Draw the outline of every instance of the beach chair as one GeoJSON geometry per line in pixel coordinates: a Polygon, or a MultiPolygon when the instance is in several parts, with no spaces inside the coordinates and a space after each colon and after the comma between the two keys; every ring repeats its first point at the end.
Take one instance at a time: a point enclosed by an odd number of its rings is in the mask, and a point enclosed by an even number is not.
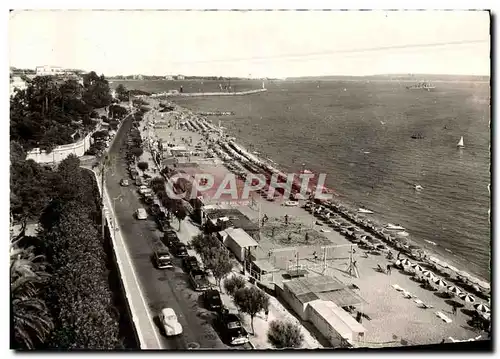
{"type": "Polygon", "coordinates": [[[410,292],[404,291],[403,292],[403,297],[409,299],[413,298],[414,297],[410,292]]]}
{"type": "Polygon", "coordinates": [[[431,305],[429,305],[423,302],[422,300],[418,299],[414,299],[414,302],[422,308],[425,309],[433,308],[433,306],[431,305]]]}
{"type": "Polygon", "coordinates": [[[394,284],[391,286],[398,291],[404,291],[404,289],[399,286],[400,285],[394,284]]]}
{"type": "Polygon", "coordinates": [[[450,323],[452,323],[452,320],[446,316],[446,315],[439,311],[435,312],[436,316],[443,320],[445,322],[449,324],[450,323]]]}

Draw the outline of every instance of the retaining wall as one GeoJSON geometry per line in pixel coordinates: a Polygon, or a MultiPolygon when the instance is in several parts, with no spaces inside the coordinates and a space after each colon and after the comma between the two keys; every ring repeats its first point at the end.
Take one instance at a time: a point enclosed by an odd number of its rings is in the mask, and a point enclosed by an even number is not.
{"type": "Polygon", "coordinates": [[[38,163],[57,163],[63,160],[71,154],[73,154],[78,157],[82,157],[85,153],[90,147],[91,143],[91,133],[90,133],[81,140],[71,144],[63,145],[54,148],[51,152],[47,153],[47,151],[36,148],[32,150],[27,153],[26,159],[31,159],[38,163]]]}

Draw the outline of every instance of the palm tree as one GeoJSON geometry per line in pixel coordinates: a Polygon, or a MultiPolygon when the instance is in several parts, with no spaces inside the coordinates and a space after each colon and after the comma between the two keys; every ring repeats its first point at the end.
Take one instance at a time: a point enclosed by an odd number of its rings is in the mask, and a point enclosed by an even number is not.
{"type": "Polygon", "coordinates": [[[31,248],[26,249],[17,247],[16,243],[11,243],[10,256],[11,296],[11,304],[13,321],[12,334],[13,347],[20,349],[34,349],[36,343],[43,343],[46,338],[53,328],[53,324],[44,301],[38,297],[39,293],[40,285],[44,283],[48,276],[44,269],[43,257],[35,255],[31,248]]]}

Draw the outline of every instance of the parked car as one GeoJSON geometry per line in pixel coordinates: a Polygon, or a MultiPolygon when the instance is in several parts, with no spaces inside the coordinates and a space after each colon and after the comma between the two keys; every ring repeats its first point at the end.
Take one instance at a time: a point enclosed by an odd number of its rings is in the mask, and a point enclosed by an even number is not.
{"type": "Polygon", "coordinates": [[[150,205],[154,203],[154,200],[152,196],[146,196],[144,199],[144,203],[148,205],[150,205]]]}
{"type": "Polygon", "coordinates": [[[205,306],[208,310],[215,311],[220,311],[222,308],[222,302],[219,291],[218,291],[214,289],[209,289],[204,292],[202,296],[203,302],[205,306]]]}
{"type": "Polygon", "coordinates": [[[190,271],[189,275],[190,281],[195,291],[204,291],[210,289],[210,284],[207,277],[205,272],[199,269],[194,269],[190,271]]]}
{"type": "Polygon", "coordinates": [[[140,187],[144,185],[143,180],[141,177],[137,176],[136,176],[135,180],[135,184],[140,187]]]}
{"type": "Polygon", "coordinates": [[[182,334],[183,330],[182,326],[179,322],[176,315],[175,311],[171,308],[163,308],[159,315],[160,322],[161,322],[167,336],[174,336],[182,334]]]}
{"type": "Polygon", "coordinates": [[[192,256],[187,256],[189,257],[184,257],[182,261],[182,266],[186,273],[190,273],[193,270],[201,270],[200,265],[196,257],[192,256]]]}
{"type": "Polygon", "coordinates": [[[186,248],[185,244],[184,244],[179,241],[175,243],[174,243],[172,247],[174,255],[178,257],[184,257],[188,256],[187,248],[186,248]]]}
{"type": "Polygon", "coordinates": [[[218,316],[216,322],[221,335],[221,339],[225,342],[232,345],[240,345],[249,342],[249,337],[247,332],[242,326],[238,316],[232,313],[228,313],[227,311],[222,311],[218,316]]]}
{"type": "Polygon", "coordinates": [[[154,250],[153,257],[155,261],[156,267],[159,269],[173,268],[173,264],[172,264],[170,252],[169,252],[167,247],[161,243],[156,243],[154,250]]]}
{"type": "Polygon", "coordinates": [[[163,232],[168,228],[170,228],[170,224],[166,217],[157,217],[156,220],[158,225],[158,229],[163,232]]]}
{"type": "Polygon", "coordinates": [[[168,247],[173,249],[174,245],[178,243],[180,243],[180,241],[175,233],[176,232],[172,233],[167,232],[164,234],[163,241],[168,247]]]}
{"type": "Polygon", "coordinates": [[[150,213],[154,216],[157,217],[161,211],[161,209],[160,205],[156,204],[153,204],[150,209],[150,213]]]}
{"type": "Polygon", "coordinates": [[[136,212],[136,218],[140,220],[144,220],[147,219],[147,213],[145,209],[143,208],[138,208],[136,212]]]}
{"type": "Polygon", "coordinates": [[[129,186],[129,181],[127,179],[123,179],[120,181],[120,185],[125,187],[128,186],[129,186]]]}

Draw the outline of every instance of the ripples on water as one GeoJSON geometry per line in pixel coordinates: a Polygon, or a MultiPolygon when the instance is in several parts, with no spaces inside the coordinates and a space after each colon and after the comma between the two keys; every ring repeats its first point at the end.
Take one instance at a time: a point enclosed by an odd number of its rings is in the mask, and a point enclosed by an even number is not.
{"type": "Polygon", "coordinates": [[[488,219],[490,170],[489,83],[438,83],[435,92],[405,90],[407,83],[387,82],[297,82],[283,81],[269,84],[267,93],[252,96],[185,99],[175,100],[180,104],[195,110],[210,110],[233,111],[236,115],[220,118],[227,130],[251,150],[257,150],[264,156],[272,158],[286,170],[297,171],[304,162],[309,170],[327,173],[327,185],[333,188],[349,201],[373,210],[377,219],[405,226],[413,239],[430,249],[460,264],[473,273],[489,278],[490,258],[490,229],[488,219]],[[455,145],[463,134],[466,148],[459,151],[455,145]],[[414,134],[420,134],[425,138],[418,140],[410,138],[414,134]],[[421,191],[414,191],[415,183],[425,188],[421,191]]]}

